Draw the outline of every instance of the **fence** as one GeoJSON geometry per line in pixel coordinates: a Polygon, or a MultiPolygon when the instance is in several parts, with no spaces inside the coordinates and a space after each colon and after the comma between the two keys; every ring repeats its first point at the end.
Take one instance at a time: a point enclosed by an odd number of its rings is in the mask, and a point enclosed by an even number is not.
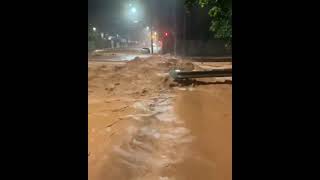
{"type": "Polygon", "coordinates": [[[225,46],[225,42],[220,40],[210,40],[206,41],[196,40],[178,40],[177,43],[176,51],[178,55],[193,56],[213,56],[217,57],[228,56],[232,56],[232,49],[227,49],[225,46]]]}

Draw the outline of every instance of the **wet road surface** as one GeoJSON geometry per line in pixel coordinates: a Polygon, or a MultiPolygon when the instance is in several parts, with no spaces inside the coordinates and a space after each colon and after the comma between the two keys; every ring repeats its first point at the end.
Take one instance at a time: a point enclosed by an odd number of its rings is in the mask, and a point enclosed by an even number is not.
{"type": "Polygon", "coordinates": [[[89,61],[130,61],[137,57],[142,58],[147,58],[151,56],[150,54],[114,54],[116,55],[104,56],[99,56],[89,57],[89,61]]]}

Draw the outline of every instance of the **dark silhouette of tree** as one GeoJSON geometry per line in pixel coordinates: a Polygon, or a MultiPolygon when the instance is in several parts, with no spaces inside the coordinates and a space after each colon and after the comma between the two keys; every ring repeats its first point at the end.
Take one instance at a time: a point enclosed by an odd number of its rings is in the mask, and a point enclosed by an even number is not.
{"type": "Polygon", "coordinates": [[[212,19],[210,29],[210,31],[214,32],[216,38],[226,40],[227,42],[226,46],[231,48],[232,44],[232,0],[185,0],[185,4],[188,10],[192,7],[196,6],[205,7],[209,7],[210,9],[208,13],[209,15],[212,19]]]}

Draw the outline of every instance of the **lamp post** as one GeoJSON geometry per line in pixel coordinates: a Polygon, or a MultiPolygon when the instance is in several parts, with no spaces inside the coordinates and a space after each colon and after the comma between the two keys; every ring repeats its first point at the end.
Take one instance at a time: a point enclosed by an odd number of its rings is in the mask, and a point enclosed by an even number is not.
{"type": "Polygon", "coordinates": [[[153,54],[153,36],[152,29],[153,29],[151,25],[150,31],[151,43],[151,54],[153,54]]]}
{"type": "MultiPolygon", "coordinates": [[[[142,21],[138,16],[142,13],[138,12],[141,10],[137,8],[137,4],[135,3],[130,3],[128,4],[128,8],[127,10],[129,13],[130,22],[134,22],[132,23],[137,24],[142,21]]],[[[152,0],[151,0],[147,2],[151,3],[150,4],[150,9],[149,7],[150,13],[150,24],[147,28],[147,30],[150,30],[150,34],[151,48],[151,53],[152,55],[154,51],[153,48],[153,25],[152,6],[152,0]]],[[[146,21],[148,21],[147,19],[146,21]]]]}
{"type": "Polygon", "coordinates": [[[152,3],[151,1],[150,8],[150,29],[151,43],[151,54],[153,54],[153,37],[152,39],[153,35],[152,31],[153,29],[153,14],[152,3]]]}

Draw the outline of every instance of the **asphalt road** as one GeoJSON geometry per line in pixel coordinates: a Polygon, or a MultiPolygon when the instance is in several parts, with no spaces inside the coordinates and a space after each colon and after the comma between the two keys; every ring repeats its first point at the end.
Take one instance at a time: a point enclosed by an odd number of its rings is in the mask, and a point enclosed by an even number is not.
{"type": "Polygon", "coordinates": [[[111,49],[97,50],[95,54],[97,55],[88,55],[88,60],[91,61],[100,61],[104,62],[113,61],[119,62],[117,61],[130,61],[134,59],[136,57],[143,58],[147,58],[151,56],[150,54],[145,54],[141,53],[141,49],[143,48],[125,48],[121,49],[111,49]]]}
{"type": "Polygon", "coordinates": [[[104,56],[97,56],[89,57],[89,61],[130,61],[134,59],[136,57],[143,58],[147,58],[151,56],[151,55],[134,54],[114,54],[116,55],[104,56]]]}

